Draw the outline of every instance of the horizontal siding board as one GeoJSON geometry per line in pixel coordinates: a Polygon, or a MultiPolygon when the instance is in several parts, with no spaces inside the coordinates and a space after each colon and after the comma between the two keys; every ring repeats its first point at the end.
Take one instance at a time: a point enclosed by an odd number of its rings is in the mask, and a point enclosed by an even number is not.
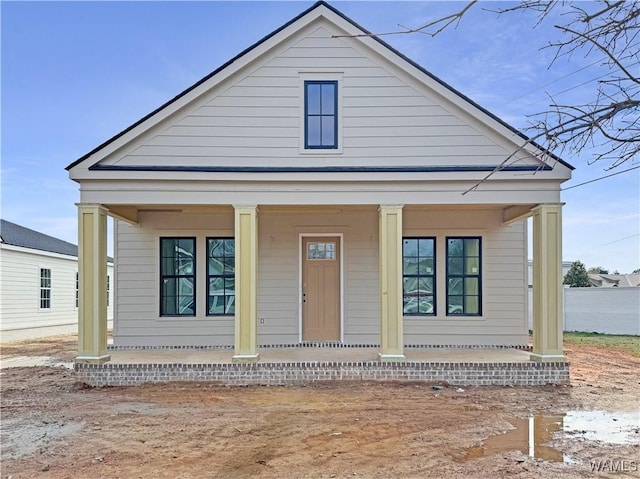
{"type": "Polygon", "coordinates": [[[397,126],[391,124],[382,126],[350,127],[344,128],[344,134],[345,138],[393,137],[405,138],[412,137],[453,137],[458,138],[467,135],[474,137],[479,136],[476,132],[464,126],[452,125],[429,125],[417,126],[413,125],[401,126],[397,126]]]}
{"type": "Polygon", "coordinates": [[[463,122],[455,117],[446,113],[441,107],[424,107],[423,115],[414,116],[396,116],[392,119],[380,116],[369,116],[344,114],[343,125],[345,134],[353,128],[364,129],[374,128],[378,129],[391,128],[389,129],[413,127],[417,128],[428,127],[436,127],[465,126],[463,122]]]}
{"type": "Polygon", "coordinates": [[[209,137],[213,138],[222,137],[243,137],[252,136],[258,138],[263,138],[267,137],[280,138],[297,137],[298,133],[298,124],[293,124],[286,126],[271,125],[265,118],[259,125],[249,125],[241,123],[237,125],[229,125],[225,123],[218,126],[176,126],[168,129],[154,139],[168,137],[183,138],[187,139],[203,137],[209,137]],[[269,127],[264,125],[269,123],[269,127]]]}
{"type": "Polygon", "coordinates": [[[373,104],[377,104],[378,101],[383,98],[392,98],[397,101],[403,98],[409,98],[414,100],[414,104],[423,105],[435,105],[429,98],[416,94],[418,93],[412,88],[404,85],[400,86],[382,86],[384,87],[370,86],[367,81],[366,85],[352,85],[354,86],[345,85],[343,88],[344,97],[350,99],[361,98],[368,98],[373,104]]]}
{"type": "Polygon", "coordinates": [[[206,112],[212,109],[224,108],[229,110],[234,109],[242,109],[245,107],[258,108],[287,109],[298,109],[300,102],[297,95],[285,94],[282,96],[276,96],[271,94],[268,96],[263,95],[254,97],[245,95],[241,96],[222,95],[213,99],[206,105],[200,107],[199,111],[206,112]]]}
{"type": "MultiPolygon", "coordinates": [[[[246,99],[244,107],[236,104],[234,109],[229,107],[233,105],[211,104],[207,106],[203,106],[198,110],[190,114],[191,118],[200,116],[209,117],[258,117],[266,119],[273,118],[292,118],[299,122],[299,108],[298,103],[294,104],[293,100],[289,100],[287,104],[276,107],[265,100],[262,105],[258,105],[246,99]]],[[[229,103],[230,99],[225,102],[229,103]]]]}
{"type": "Polygon", "coordinates": [[[288,49],[282,53],[281,58],[308,60],[310,57],[320,59],[340,59],[337,61],[341,61],[345,59],[359,59],[360,55],[354,50],[350,48],[341,46],[306,47],[297,47],[297,46],[288,49]]]}
{"type": "MultiPolygon", "coordinates": [[[[299,119],[297,115],[291,115],[278,117],[271,115],[266,110],[264,116],[250,115],[221,116],[203,115],[191,115],[181,120],[181,124],[172,126],[170,130],[177,133],[188,134],[191,128],[195,128],[195,133],[198,134],[198,127],[207,128],[227,127],[232,130],[235,128],[252,128],[256,129],[267,128],[297,128],[299,125],[299,119]]],[[[252,134],[262,134],[254,131],[253,130],[252,134]]]]}
{"type": "Polygon", "coordinates": [[[276,68],[305,68],[330,69],[334,71],[343,69],[345,70],[353,68],[376,67],[375,63],[367,58],[361,57],[353,57],[339,57],[337,58],[323,57],[300,58],[296,57],[279,57],[272,60],[269,65],[276,68]]]}
{"type": "MultiPolygon", "coordinates": [[[[247,99],[260,97],[279,98],[298,98],[299,90],[299,85],[297,84],[285,85],[262,85],[247,87],[239,86],[235,86],[229,89],[217,98],[247,98],[247,99]]],[[[213,104],[219,104],[216,100],[213,104]]],[[[261,103],[257,103],[258,107],[261,103]]]]}

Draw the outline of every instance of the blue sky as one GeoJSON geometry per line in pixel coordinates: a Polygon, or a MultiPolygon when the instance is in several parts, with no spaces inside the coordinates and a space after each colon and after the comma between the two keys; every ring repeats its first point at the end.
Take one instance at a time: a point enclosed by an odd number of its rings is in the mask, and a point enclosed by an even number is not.
{"type": "MultiPolygon", "coordinates": [[[[64,167],[151,111],[310,6],[313,2],[55,2],[1,2],[1,128],[2,218],[76,243],[76,203],[79,197],[77,185],[69,179],[64,167]]],[[[451,28],[435,38],[419,34],[386,36],[385,41],[516,128],[525,129],[529,120],[527,116],[545,109],[549,102],[548,94],[565,103],[582,101],[602,71],[594,59],[578,55],[558,61],[548,69],[554,51],[539,49],[556,35],[546,24],[534,30],[535,16],[518,14],[501,17],[487,11],[498,5],[486,2],[470,11],[455,30],[451,28]]],[[[564,258],[627,273],[640,266],[640,170],[564,191],[564,258]]],[[[346,15],[373,32],[396,30],[398,24],[415,27],[459,9],[464,2],[367,2],[331,2],[346,15]]],[[[577,168],[567,187],[606,175],[605,164],[589,164],[589,151],[577,156],[563,156],[577,168]]]]}

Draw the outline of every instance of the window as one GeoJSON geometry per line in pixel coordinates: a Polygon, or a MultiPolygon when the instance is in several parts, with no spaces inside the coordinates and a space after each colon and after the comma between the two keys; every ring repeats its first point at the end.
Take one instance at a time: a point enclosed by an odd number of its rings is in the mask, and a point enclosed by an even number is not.
{"type": "Polygon", "coordinates": [[[40,309],[51,309],[51,269],[40,268],[40,309]]]}
{"type": "Polygon", "coordinates": [[[110,303],[110,277],[111,276],[107,275],[106,286],[106,306],[109,307],[110,303]]]}
{"type": "Polygon", "coordinates": [[[435,238],[403,238],[403,315],[435,315],[436,311],[435,296],[435,238]]]}
{"type": "Polygon", "coordinates": [[[195,238],[160,238],[160,316],[195,316],[195,238]]]}
{"type": "Polygon", "coordinates": [[[79,274],[77,271],[75,274],[75,307],[78,308],[79,306],[79,274]]]}
{"type": "Polygon", "coordinates": [[[307,260],[336,260],[336,242],[324,242],[320,243],[316,242],[309,242],[307,245],[307,260]]]}
{"type": "Polygon", "coordinates": [[[304,81],[305,99],[305,149],[338,149],[338,121],[337,104],[338,86],[337,81],[304,81]]]}
{"type": "Polygon", "coordinates": [[[207,315],[215,316],[234,315],[235,311],[235,242],[234,238],[207,238],[207,282],[208,286],[207,293],[207,315]]]}
{"type": "Polygon", "coordinates": [[[481,239],[477,237],[448,237],[446,246],[447,264],[447,315],[481,315],[481,239]]]}

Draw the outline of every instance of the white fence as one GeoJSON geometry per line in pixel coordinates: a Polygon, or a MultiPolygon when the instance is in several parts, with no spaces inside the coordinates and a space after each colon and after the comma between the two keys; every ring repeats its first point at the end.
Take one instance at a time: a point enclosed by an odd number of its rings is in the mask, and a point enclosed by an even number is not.
{"type": "MultiPolygon", "coordinates": [[[[591,287],[587,288],[564,288],[564,331],[594,332],[608,334],[640,335],[640,288],[602,288],[591,287]]],[[[529,328],[532,329],[532,289],[529,288],[529,328]]]]}

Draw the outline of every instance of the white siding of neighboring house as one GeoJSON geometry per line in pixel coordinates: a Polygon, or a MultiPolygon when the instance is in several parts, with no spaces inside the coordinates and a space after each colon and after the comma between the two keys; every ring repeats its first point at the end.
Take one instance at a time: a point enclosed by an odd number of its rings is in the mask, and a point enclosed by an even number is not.
{"type": "MultiPolygon", "coordinates": [[[[501,226],[501,210],[429,210],[408,207],[404,215],[404,233],[408,236],[437,236],[437,285],[438,317],[405,317],[405,344],[526,344],[526,229],[522,221],[507,227],[501,226]],[[483,236],[483,316],[477,318],[447,317],[445,313],[445,236],[483,236]]],[[[233,212],[229,211],[215,214],[140,213],[140,227],[116,221],[116,253],[118,260],[118,301],[113,341],[117,345],[233,345],[234,321],[232,317],[206,317],[206,261],[205,242],[207,236],[233,236],[233,212]],[[197,260],[196,283],[197,315],[191,318],[159,318],[159,240],[161,236],[196,236],[197,260]]],[[[300,234],[334,233],[343,235],[344,289],[344,342],[354,344],[379,344],[378,213],[375,206],[354,208],[330,208],[326,211],[264,208],[259,211],[258,290],[258,324],[259,344],[297,343],[299,339],[300,297],[300,234]]]]}
{"type": "MultiPolygon", "coordinates": [[[[78,311],[76,304],[76,285],[77,257],[63,255],[7,245],[0,247],[0,329],[3,333],[2,341],[42,336],[59,333],[77,333],[78,311]],[[40,309],[40,268],[51,269],[51,309],[40,309]]],[[[108,315],[109,325],[113,317],[113,288],[111,288],[108,315]]],[[[113,266],[108,266],[108,272],[113,287],[113,266]]]]}

